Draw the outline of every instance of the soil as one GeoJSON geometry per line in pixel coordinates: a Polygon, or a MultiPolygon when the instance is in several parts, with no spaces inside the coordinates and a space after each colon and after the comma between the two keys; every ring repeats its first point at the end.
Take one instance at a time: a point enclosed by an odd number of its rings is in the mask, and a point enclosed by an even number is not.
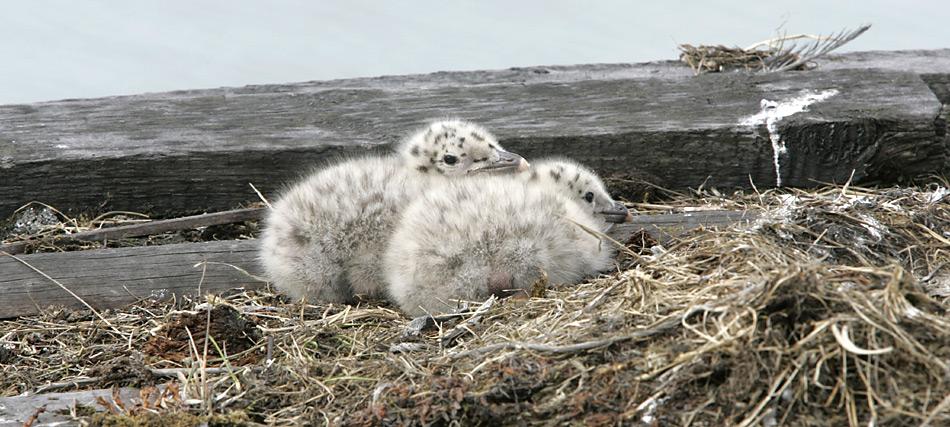
{"type": "Polygon", "coordinates": [[[229,364],[240,365],[255,363],[260,360],[261,354],[254,352],[243,354],[261,340],[261,334],[257,324],[229,305],[218,305],[210,310],[210,316],[207,310],[196,312],[184,312],[179,314],[172,320],[163,326],[159,332],[146,342],[143,351],[152,362],[160,361],[182,362],[186,359],[194,359],[194,348],[201,350],[206,337],[212,338],[216,346],[212,346],[209,351],[217,357],[240,355],[235,359],[229,359],[229,364]],[[218,347],[223,354],[218,354],[218,347]]]}

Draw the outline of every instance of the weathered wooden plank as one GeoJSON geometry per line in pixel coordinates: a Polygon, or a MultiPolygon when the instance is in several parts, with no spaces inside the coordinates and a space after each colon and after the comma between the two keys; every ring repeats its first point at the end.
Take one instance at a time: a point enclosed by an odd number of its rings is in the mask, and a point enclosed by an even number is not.
{"type": "Polygon", "coordinates": [[[624,224],[617,224],[608,232],[609,236],[619,242],[626,242],[636,233],[642,230],[647,232],[661,243],[665,243],[674,237],[686,231],[701,227],[713,228],[732,225],[739,223],[747,223],[755,220],[760,217],[753,212],[741,211],[731,211],[711,210],[709,211],[695,211],[683,213],[642,215],[634,216],[632,222],[624,224]]]}
{"type": "MultiPolygon", "coordinates": [[[[947,151],[944,156],[950,159],[950,137],[947,125],[950,118],[950,49],[940,49],[936,50],[878,51],[854,52],[842,55],[832,55],[818,61],[819,67],[824,70],[859,69],[876,69],[912,72],[919,75],[943,105],[943,113],[940,118],[935,124],[939,136],[944,136],[944,146],[947,151]]],[[[944,171],[950,170],[950,160],[945,165],[944,171]]]]}
{"type": "Polygon", "coordinates": [[[921,76],[942,103],[950,105],[950,88],[947,84],[950,79],[950,49],[939,49],[935,50],[878,51],[853,52],[841,55],[832,55],[818,61],[818,66],[823,70],[860,69],[874,69],[912,72],[921,76]]]}
{"type": "MultiPolygon", "coordinates": [[[[121,239],[131,237],[152,235],[172,231],[177,231],[209,226],[261,219],[267,208],[247,208],[242,209],[147,222],[143,223],[97,229],[68,235],[58,235],[51,238],[68,238],[72,240],[87,241],[104,241],[121,239]]],[[[37,242],[30,240],[0,245],[0,252],[6,252],[12,254],[18,254],[23,252],[32,244],[37,242]]]]}
{"type": "MultiPolygon", "coordinates": [[[[784,184],[807,186],[819,181],[844,181],[854,168],[859,183],[935,171],[943,165],[944,141],[936,137],[935,123],[941,104],[915,73],[845,69],[760,75],[732,73],[694,76],[680,64],[665,63],[554,67],[377,78],[190,91],[0,107],[0,217],[31,200],[41,200],[70,212],[98,206],[175,214],[204,209],[223,210],[256,197],[246,183],[252,182],[268,194],[328,159],[385,148],[409,130],[432,118],[455,115],[481,122],[497,132],[507,147],[528,157],[556,154],[573,156],[608,174],[637,169],[663,187],[680,188],[702,184],[724,187],[767,186],[775,182],[771,147],[763,127],[738,126],[740,118],[759,112],[761,99],[783,99],[807,90],[839,89],[840,95],[783,121],[779,128],[790,150],[781,167],[784,184]]],[[[950,53],[939,52],[935,56],[944,60],[950,53]]]]}
{"type": "Polygon", "coordinates": [[[17,259],[0,253],[0,317],[13,317],[33,314],[50,305],[61,305],[78,308],[84,306],[56,284],[27,266],[24,262],[57,280],[96,309],[119,307],[146,298],[167,298],[173,295],[197,294],[199,290],[203,292],[217,292],[240,287],[253,288],[263,286],[262,282],[235,268],[240,268],[252,274],[257,271],[255,241],[245,240],[177,244],[154,246],[24,255],[17,259]]]}
{"type": "MultiPolygon", "coordinates": [[[[57,280],[95,308],[114,308],[134,302],[142,298],[189,294],[195,294],[200,286],[202,292],[218,292],[237,287],[258,288],[264,284],[235,268],[257,275],[260,270],[256,260],[257,240],[240,240],[181,244],[24,255],[14,258],[0,253],[0,319],[35,314],[48,305],[63,305],[76,308],[84,308],[82,304],[57,285],[24,264],[25,262],[57,280]],[[207,265],[195,266],[202,261],[208,261],[207,265]]],[[[752,219],[751,215],[743,212],[709,211],[678,214],[636,216],[633,223],[616,225],[608,234],[616,240],[625,242],[634,233],[642,229],[664,239],[683,230],[704,226],[711,227],[725,225],[752,219]]]]}

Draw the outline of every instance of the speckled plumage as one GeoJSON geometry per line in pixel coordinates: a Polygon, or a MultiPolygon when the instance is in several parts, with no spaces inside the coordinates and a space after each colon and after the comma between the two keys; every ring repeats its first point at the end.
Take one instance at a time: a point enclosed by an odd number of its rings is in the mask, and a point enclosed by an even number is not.
{"type": "Polygon", "coordinates": [[[596,216],[621,216],[614,218],[614,222],[621,222],[630,216],[625,207],[612,199],[602,181],[596,173],[582,164],[566,158],[556,157],[534,160],[531,168],[517,176],[529,182],[554,189],[577,203],[588,212],[596,216]]]}
{"type": "Polygon", "coordinates": [[[503,166],[513,170],[527,165],[519,156],[504,151],[493,136],[482,127],[460,120],[446,120],[431,124],[402,142],[395,155],[359,158],[341,162],[318,171],[284,192],[269,212],[261,238],[260,258],[266,276],[276,288],[297,299],[325,302],[344,302],[352,300],[355,295],[382,296],[384,283],[380,261],[390,235],[401,212],[412,199],[427,189],[465,176],[475,170],[487,170],[503,166]]]}
{"type": "Polygon", "coordinates": [[[611,244],[582,229],[578,224],[593,230],[603,230],[607,224],[593,213],[599,210],[583,197],[589,188],[603,191],[598,195],[613,204],[596,175],[576,163],[563,160],[543,161],[519,178],[493,176],[449,183],[421,196],[404,211],[383,259],[390,297],[408,314],[417,315],[427,312],[442,312],[455,307],[457,300],[482,300],[492,294],[528,289],[544,272],[552,283],[573,283],[610,267],[614,251],[611,244]],[[577,197],[573,189],[584,185],[582,196],[577,197]],[[551,171],[562,174],[556,181],[551,171]]]}

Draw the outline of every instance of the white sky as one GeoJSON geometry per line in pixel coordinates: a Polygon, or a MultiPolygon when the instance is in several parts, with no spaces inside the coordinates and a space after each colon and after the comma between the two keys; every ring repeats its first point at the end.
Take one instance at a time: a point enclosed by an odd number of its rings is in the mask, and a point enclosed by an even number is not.
{"type": "Polygon", "coordinates": [[[781,24],[790,33],[827,33],[869,22],[875,27],[842,50],[927,49],[950,47],[950,1],[819,1],[769,2],[765,0],[666,2],[537,0],[533,1],[486,0],[476,1],[196,1],[46,1],[5,2],[0,13],[0,104],[199,88],[457,70],[506,68],[516,66],[602,62],[637,62],[677,57],[677,43],[747,45],[772,36],[781,24]]]}

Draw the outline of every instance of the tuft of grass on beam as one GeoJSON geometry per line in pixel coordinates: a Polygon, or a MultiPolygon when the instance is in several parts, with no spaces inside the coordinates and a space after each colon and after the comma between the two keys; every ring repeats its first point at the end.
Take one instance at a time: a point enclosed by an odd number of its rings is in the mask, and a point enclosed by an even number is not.
{"type": "Polygon", "coordinates": [[[719,45],[700,45],[682,44],[677,47],[681,50],[680,59],[692,68],[695,74],[741,69],[760,72],[779,72],[791,70],[801,70],[813,68],[814,61],[850,42],[869,30],[872,25],[864,24],[853,30],[842,30],[829,36],[810,35],[806,34],[785,35],[759,42],[744,48],[719,45]]]}

